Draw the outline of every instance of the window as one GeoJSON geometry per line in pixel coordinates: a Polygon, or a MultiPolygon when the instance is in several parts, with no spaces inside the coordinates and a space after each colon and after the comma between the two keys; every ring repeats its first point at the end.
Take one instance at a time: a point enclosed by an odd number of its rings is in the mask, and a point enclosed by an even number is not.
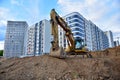
{"type": "Polygon", "coordinates": [[[66,20],[67,21],[70,19],[67,17],[66,20]]]}
{"type": "Polygon", "coordinates": [[[41,26],[42,22],[42,21],[40,21],[39,23],[41,26]]]}
{"type": "Polygon", "coordinates": [[[82,36],[83,38],[84,35],[78,32],[74,33],[74,37],[76,35],[82,36]]]}
{"type": "Polygon", "coordinates": [[[68,17],[69,20],[73,18],[72,17],[68,17]]]}
{"type": "Polygon", "coordinates": [[[69,25],[69,27],[73,27],[73,25],[69,25]]]}
{"type": "Polygon", "coordinates": [[[78,18],[82,20],[83,22],[84,20],[78,15],[73,15],[72,18],[78,18]]]}
{"type": "Polygon", "coordinates": [[[60,35],[62,35],[62,32],[60,32],[60,35]]]}
{"type": "Polygon", "coordinates": [[[72,21],[69,21],[69,23],[72,23],[72,21]]]}
{"type": "Polygon", "coordinates": [[[77,22],[81,24],[83,24],[83,21],[76,19],[75,19],[71,22],[77,22]]]}
{"type": "Polygon", "coordinates": [[[10,35],[10,38],[12,38],[12,35],[10,35]]]}

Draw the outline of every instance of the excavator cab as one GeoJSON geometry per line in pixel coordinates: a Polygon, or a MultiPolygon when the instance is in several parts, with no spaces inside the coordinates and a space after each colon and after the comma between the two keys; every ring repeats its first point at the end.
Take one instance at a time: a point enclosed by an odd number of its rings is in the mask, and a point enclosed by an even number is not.
{"type": "Polygon", "coordinates": [[[75,49],[82,49],[85,45],[84,44],[84,40],[82,39],[75,39],[75,49]]]}

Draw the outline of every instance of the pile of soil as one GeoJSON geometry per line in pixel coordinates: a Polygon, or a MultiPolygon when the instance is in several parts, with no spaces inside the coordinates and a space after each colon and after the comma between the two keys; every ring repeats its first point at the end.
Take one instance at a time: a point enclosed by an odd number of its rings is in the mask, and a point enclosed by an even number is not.
{"type": "Polygon", "coordinates": [[[68,57],[65,59],[61,59],[52,57],[48,55],[38,56],[29,57],[21,58],[13,58],[7,59],[1,58],[0,61],[0,80],[120,80],[120,56],[119,54],[115,55],[110,55],[110,54],[115,54],[114,50],[116,50],[116,48],[112,49],[109,49],[108,53],[109,55],[105,56],[102,55],[102,56],[94,55],[96,54],[98,54],[94,52],[92,53],[91,51],[91,54],[94,54],[93,57],[94,58],[83,58],[79,56],[73,57],[68,57]],[[110,50],[114,51],[111,53],[110,50]]]}

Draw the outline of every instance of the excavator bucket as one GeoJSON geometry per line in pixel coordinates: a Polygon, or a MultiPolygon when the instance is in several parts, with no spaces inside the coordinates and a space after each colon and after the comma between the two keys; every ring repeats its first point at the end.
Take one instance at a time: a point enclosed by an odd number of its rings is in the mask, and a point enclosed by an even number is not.
{"type": "Polygon", "coordinates": [[[53,50],[51,47],[50,52],[50,54],[49,55],[53,57],[60,58],[65,58],[66,57],[66,53],[65,53],[63,48],[61,47],[59,47],[58,50],[53,50]]]}

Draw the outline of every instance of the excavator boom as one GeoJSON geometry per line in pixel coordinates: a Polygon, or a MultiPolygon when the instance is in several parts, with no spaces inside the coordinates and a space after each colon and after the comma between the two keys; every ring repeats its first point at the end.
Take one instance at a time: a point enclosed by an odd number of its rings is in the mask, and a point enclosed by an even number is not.
{"type": "Polygon", "coordinates": [[[65,32],[66,38],[68,39],[69,43],[69,45],[71,49],[68,50],[74,50],[75,45],[74,47],[75,44],[74,40],[73,35],[70,29],[67,25],[65,21],[56,13],[54,9],[52,9],[50,14],[51,20],[51,35],[53,35],[53,41],[51,43],[52,45],[50,53],[51,56],[60,57],[65,57],[66,54],[62,47],[59,47],[59,46],[58,42],[59,44],[58,36],[58,24],[65,32]]]}

